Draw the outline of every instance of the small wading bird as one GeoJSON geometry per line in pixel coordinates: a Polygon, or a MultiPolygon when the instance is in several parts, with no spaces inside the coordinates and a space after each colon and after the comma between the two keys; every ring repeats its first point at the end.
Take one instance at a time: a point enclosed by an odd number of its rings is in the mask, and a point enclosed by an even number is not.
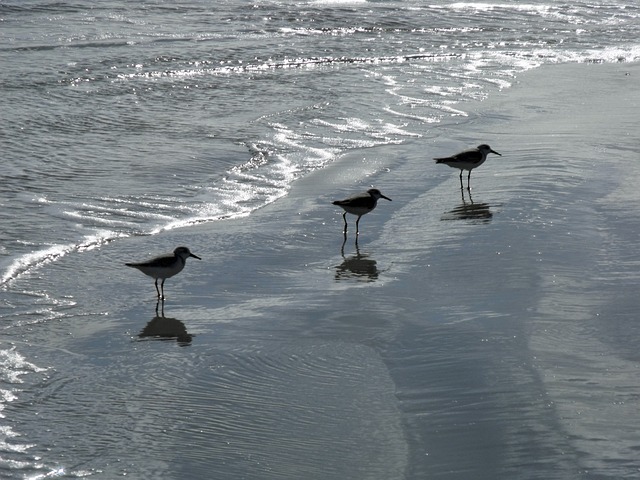
{"type": "Polygon", "coordinates": [[[372,188],[365,192],[351,196],[346,199],[332,202],[335,205],[339,206],[345,210],[343,215],[344,223],[344,234],[346,235],[348,226],[346,218],[346,214],[349,213],[358,216],[356,223],[356,235],[359,235],[359,223],[361,216],[374,210],[377,204],[378,199],[382,198],[391,201],[391,199],[383,195],[378,189],[372,188]]]}
{"type": "Polygon", "coordinates": [[[460,169],[460,180],[461,188],[464,188],[462,177],[463,170],[468,170],[468,174],[467,189],[470,190],[470,177],[472,169],[476,168],[484,163],[489,153],[492,153],[501,156],[501,154],[491,149],[490,145],[483,144],[475,148],[463,151],[452,156],[439,158],[434,158],[437,164],[442,163],[454,168],[460,169]]]}
{"type": "Polygon", "coordinates": [[[201,258],[191,253],[187,247],[180,246],[176,248],[173,253],[156,257],[147,261],[138,263],[126,263],[125,265],[139,270],[146,275],[155,279],[155,287],[157,292],[158,298],[164,300],[164,284],[165,280],[177,274],[182,271],[186,263],[187,257],[193,257],[200,260],[201,258]],[[158,287],[158,279],[162,279],[161,286],[161,291],[158,287]]]}

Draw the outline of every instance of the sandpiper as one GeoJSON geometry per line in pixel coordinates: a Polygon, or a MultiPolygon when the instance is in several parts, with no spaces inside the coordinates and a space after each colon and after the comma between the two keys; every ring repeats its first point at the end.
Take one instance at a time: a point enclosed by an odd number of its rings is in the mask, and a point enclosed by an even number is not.
{"type": "Polygon", "coordinates": [[[334,206],[337,205],[344,209],[345,211],[343,215],[344,223],[344,233],[346,236],[348,224],[347,226],[346,214],[350,213],[358,216],[356,223],[356,235],[358,235],[359,231],[358,227],[361,216],[374,210],[377,204],[378,199],[383,198],[390,201],[392,200],[384,195],[377,189],[373,188],[362,193],[354,195],[346,199],[332,202],[334,206]]]}
{"type": "Polygon", "coordinates": [[[495,151],[487,144],[483,144],[475,148],[463,151],[452,156],[440,158],[433,158],[438,163],[443,163],[451,167],[460,169],[460,180],[461,188],[464,188],[462,177],[463,170],[468,170],[468,176],[467,189],[470,190],[470,175],[472,170],[484,163],[489,153],[493,153],[501,156],[501,154],[495,151]]]}
{"type": "Polygon", "coordinates": [[[159,298],[164,300],[164,284],[165,280],[177,274],[182,271],[186,263],[187,257],[193,257],[197,259],[202,259],[189,251],[187,247],[182,246],[176,248],[173,253],[156,257],[147,261],[136,263],[126,263],[125,265],[139,270],[143,273],[155,279],[155,287],[159,298]],[[162,279],[161,286],[161,291],[158,287],[158,279],[162,279]]]}

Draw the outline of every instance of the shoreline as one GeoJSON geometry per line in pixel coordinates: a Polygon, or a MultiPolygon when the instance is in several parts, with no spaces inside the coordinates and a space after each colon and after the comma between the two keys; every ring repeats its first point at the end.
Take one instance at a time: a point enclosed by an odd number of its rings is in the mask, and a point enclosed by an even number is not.
{"type": "MultiPolygon", "coordinates": [[[[638,304],[628,297],[639,279],[634,267],[639,260],[632,250],[636,220],[634,179],[640,176],[640,166],[627,169],[629,156],[639,154],[635,106],[640,64],[583,65],[549,65],[526,73],[510,88],[469,108],[470,116],[399,145],[351,153],[331,165],[294,182],[286,196],[246,217],[177,229],[154,236],[124,239],[47,266],[40,275],[77,275],[49,296],[66,300],[59,320],[21,329],[31,345],[19,348],[46,365],[58,365],[47,381],[65,384],[54,398],[61,403],[93,392],[106,398],[138,434],[121,454],[134,471],[139,451],[161,471],[179,475],[187,472],[286,477],[288,472],[304,473],[305,478],[326,478],[327,467],[335,478],[511,478],[530,468],[549,479],[633,471],[636,406],[621,397],[640,393],[635,377],[637,360],[622,327],[636,331],[629,321],[638,304]],[[204,260],[189,261],[183,273],[167,281],[164,317],[179,322],[192,337],[188,348],[173,348],[174,343],[137,340],[139,332],[157,317],[152,280],[121,265],[140,251],[171,250],[183,243],[204,260]],[[371,182],[392,199],[361,219],[358,248],[351,231],[343,250],[342,211],[330,201],[367,188],[371,182]],[[487,142],[504,156],[490,159],[472,174],[472,198],[459,191],[457,171],[434,163],[432,157],[487,142]],[[616,457],[606,423],[613,424],[621,443],[616,457]],[[482,208],[480,218],[453,213],[472,205],[482,208]],[[622,318],[614,305],[623,299],[626,313],[622,318]]],[[[21,434],[44,450],[37,432],[58,425],[50,410],[33,423],[29,408],[12,412],[23,424],[21,434]]],[[[91,435],[90,426],[77,425],[72,438],[91,435]]],[[[82,459],[109,474],[118,469],[82,459]]]]}

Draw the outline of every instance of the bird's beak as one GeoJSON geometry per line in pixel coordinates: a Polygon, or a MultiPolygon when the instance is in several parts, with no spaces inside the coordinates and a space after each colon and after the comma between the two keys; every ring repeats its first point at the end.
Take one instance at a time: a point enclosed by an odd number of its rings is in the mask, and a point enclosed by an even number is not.
{"type": "Polygon", "coordinates": [[[495,151],[491,149],[490,151],[495,154],[501,156],[502,156],[501,154],[496,151],[495,151]]]}
{"type": "Polygon", "coordinates": [[[381,198],[383,198],[389,201],[391,201],[393,200],[383,195],[381,195],[381,198]]]}
{"type": "Polygon", "coordinates": [[[191,253],[190,256],[191,257],[193,257],[197,259],[201,260],[201,257],[199,257],[196,255],[191,253]]]}

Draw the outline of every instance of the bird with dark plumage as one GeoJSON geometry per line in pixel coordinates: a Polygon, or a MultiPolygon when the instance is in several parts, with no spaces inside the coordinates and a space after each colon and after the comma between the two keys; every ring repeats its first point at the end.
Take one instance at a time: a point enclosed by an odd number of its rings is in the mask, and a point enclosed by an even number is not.
{"type": "Polygon", "coordinates": [[[344,234],[346,235],[348,226],[346,218],[346,214],[349,213],[358,216],[356,223],[356,235],[359,235],[359,222],[361,217],[365,214],[370,212],[375,209],[378,199],[383,198],[390,201],[392,200],[384,195],[377,189],[373,188],[362,193],[354,195],[345,199],[332,202],[335,205],[339,206],[345,210],[343,214],[344,224],[344,234]]]}
{"type": "Polygon", "coordinates": [[[471,171],[485,162],[488,154],[491,153],[501,156],[501,154],[495,151],[487,144],[483,144],[475,148],[463,151],[449,157],[435,158],[436,163],[442,163],[454,168],[460,169],[460,180],[461,188],[464,188],[462,177],[463,170],[468,170],[468,176],[467,189],[470,190],[470,179],[471,171]]]}
{"type": "Polygon", "coordinates": [[[186,259],[190,257],[202,259],[189,251],[187,247],[182,246],[176,248],[173,253],[156,257],[147,261],[136,263],[126,263],[125,265],[139,270],[146,275],[155,279],[155,287],[159,298],[164,300],[164,283],[166,279],[171,277],[182,271],[186,263],[186,259]],[[158,279],[162,279],[161,286],[161,291],[158,287],[158,279]]]}

